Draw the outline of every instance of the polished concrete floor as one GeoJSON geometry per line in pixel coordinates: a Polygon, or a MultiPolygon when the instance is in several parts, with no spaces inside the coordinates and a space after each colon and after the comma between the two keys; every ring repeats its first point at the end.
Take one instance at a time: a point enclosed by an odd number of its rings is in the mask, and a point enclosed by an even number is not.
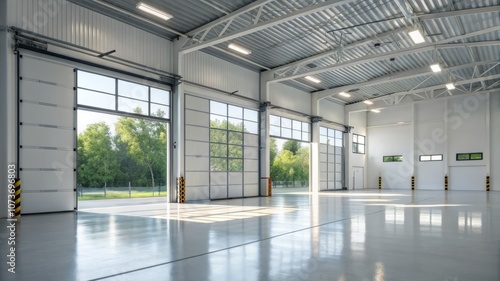
{"type": "Polygon", "coordinates": [[[279,194],[269,198],[257,198],[186,204],[164,204],[156,202],[135,206],[127,204],[107,208],[98,206],[73,213],[49,214],[24,216],[17,230],[16,275],[6,272],[6,227],[0,228],[0,280],[66,281],[71,280],[269,280],[377,280],[436,280],[443,281],[482,280],[500,281],[500,192],[412,191],[371,190],[367,191],[279,194]]]}

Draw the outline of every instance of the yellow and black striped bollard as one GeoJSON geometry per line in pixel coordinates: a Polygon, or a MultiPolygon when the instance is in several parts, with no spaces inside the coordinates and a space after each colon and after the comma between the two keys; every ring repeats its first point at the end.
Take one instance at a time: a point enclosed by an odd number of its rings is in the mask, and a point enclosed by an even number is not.
{"type": "Polygon", "coordinates": [[[445,186],[445,190],[448,190],[448,176],[445,176],[444,180],[445,186]]]}
{"type": "Polygon", "coordinates": [[[21,181],[20,179],[16,179],[14,186],[15,186],[15,218],[18,219],[21,217],[21,181]]]}
{"type": "Polygon", "coordinates": [[[382,189],[382,177],[379,177],[379,189],[382,189]]]}
{"type": "Polygon", "coordinates": [[[180,177],[179,180],[179,203],[185,203],[186,200],[185,195],[185,181],[184,177],[180,177]]]}
{"type": "Polygon", "coordinates": [[[490,175],[486,176],[486,191],[490,191],[490,176],[488,176],[490,175]]]}
{"type": "Polygon", "coordinates": [[[413,175],[411,178],[411,187],[413,191],[415,188],[415,178],[413,175]]]}

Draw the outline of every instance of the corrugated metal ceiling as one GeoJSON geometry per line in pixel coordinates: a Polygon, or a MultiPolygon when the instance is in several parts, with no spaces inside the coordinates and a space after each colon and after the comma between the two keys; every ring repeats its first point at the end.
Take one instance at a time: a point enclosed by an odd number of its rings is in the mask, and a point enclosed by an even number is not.
{"type": "MultiPolygon", "coordinates": [[[[292,19],[286,22],[230,40],[253,51],[245,58],[270,69],[371,37],[378,34],[412,25],[404,17],[395,0],[377,0],[367,1],[359,0],[350,3],[292,19]]],[[[393,59],[374,60],[357,65],[320,73],[314,75],[322,81],[318,85],[301,78],[286,83],[309,91],[313,89],[321,90],[356,84],[397,73],[428,67],[431,62],[440,62],[444,68],[484,61],[498,61],[500,57],[500,44],[492,46],[446,48],[435,51],[416,52],[408,55],[398,56],[393,59]]],[[[147,2],[172,14],[175,17],[164,24],[134,9],[138,1],[134,0],[100,0],[158,23],[181,33],[187,33],[255,1],[245,0],[150,0],[147,2]]],[[[420,21],[428,43],[438,43],[442,40],[494,27],[500,26],[500,12],[494,12],[456,16],[420,21]]],[[[452,72],[444,71],[423,82],[429,76],[424,76],[361,89],[350,98],[337,97],[348,103],[390,93],[407,91],[417,86],[423,88],[444,83],[452,79],[470,79],[493,67],[487,75],[500,74],[500,66],[480,65],[476,70],[472,67],[452,72]]],[[[415,46],[407,33],[396,33],[391,36],[370,42],[312,62],[314,65],[304,66],[294,73],[306,73],[315,67],[319,68],[369,56],[394,52],[415,46]]],[[[433,13],[485,7],[498,7],[500,0],[423,0],[407,0],[415,16],[433,13]]],[[[264,6],[259,23],[290,14],[296,11],[329,0],[274,0],[264,6]]],[[[75,1],[75,3],[137,26],[143,29],[173,40],[178,35],[106,7],[94,0],[75,1]]],[[[250,25],[257,15],[257,8],[251,12],[238,17],[227,29],[226,34],[230,34],[250,25]]],[[[464,39],[454,43],[478,42],[500,40],[500,29],[496,31],[464,39]]],[[[225,25],[219,25],[205,35],[205,41],[216,38],[225,25]]],[[[213,54],[231,60],[235,59],[226,54],[211,50],[213,54]]],[[[227,50],[228,41],[217,45],[219,49],[227,50]]],[[[490,85],[499,80],[485,81],[485,85],[490,85]]],[[[291,69],[284,75],[290,75],[296,69],[291,69]]]]}

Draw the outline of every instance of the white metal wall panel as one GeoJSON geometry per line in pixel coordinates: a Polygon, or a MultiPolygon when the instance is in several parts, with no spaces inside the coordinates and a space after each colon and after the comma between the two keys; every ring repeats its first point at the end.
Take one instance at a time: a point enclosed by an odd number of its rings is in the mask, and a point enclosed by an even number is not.
{"type": "Polygon", "coordinates": [[[56,39],[101,52],[106,52],[112,50],[118,50],[113,56],[169,72],[173,72],[173,42],[151,34],[141,29],[136,28],[114,19],[63,0],[53,1],[23,0],[8,0],[7,5],[9,12],[8,25],[18,27],[56,39]]]}
{"type": "Polygon", "coordinates": [[[183,77],[185,80],[222,90],[230,92],[238,91],[238,94],[258,100],[259,98],[259,81],[260,77],[259,73],[244,68],[215,57],[199,51],[186,54],[184,61],[184,67],[185,71],[183,77]]]}
{"type": "Polygon", "coordinates": [[[76,167],[75,156],[75,129],[74,92],[69,92],[75,84],[73,68],[57,62],[21,54],[20,65],[20,95],[21,99],[20,108],[20,158],[21,178],[23,182],[23,214],[46,212],[68,211],[73,210],[76,204],[75,185],[75,171],[76,167]],[[45,101],[43,97],[49,98],[45,101]]]}

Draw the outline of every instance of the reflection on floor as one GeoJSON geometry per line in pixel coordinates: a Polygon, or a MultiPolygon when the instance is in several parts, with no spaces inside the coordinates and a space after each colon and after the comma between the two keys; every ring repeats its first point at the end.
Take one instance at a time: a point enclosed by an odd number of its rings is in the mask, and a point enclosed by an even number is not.
{"type": "Polygon", "coordinates": [[[116,207],[104,208],[97,206],[73,213],[24,216],[17,230],[17,263],[15,276],[5,270],[8,232],[5,226],[0,229],[1,270],[0,280],[256,280],[443,280],[500,280],[500,192],[414,191],[367,190],[331,192],[313,194],[302,192],[291,194],[277,194],[271,198],[238,199],[190,204],[166,204],[156,203],[136,205],[122,204],[116,207]]]}

